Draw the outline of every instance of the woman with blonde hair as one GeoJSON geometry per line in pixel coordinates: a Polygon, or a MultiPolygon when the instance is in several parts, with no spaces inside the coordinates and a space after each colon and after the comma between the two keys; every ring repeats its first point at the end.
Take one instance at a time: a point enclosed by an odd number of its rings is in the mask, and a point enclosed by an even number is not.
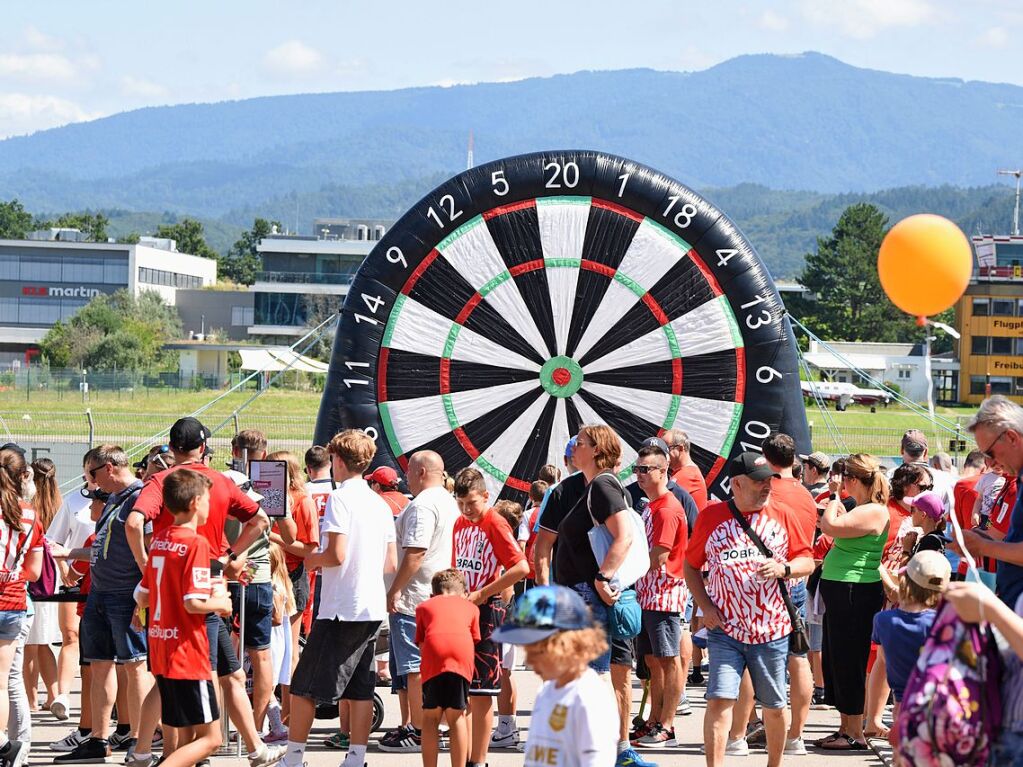
{"type": "Polygon", "coordinates": [[[879,569],[887,540],[890,521],[888,481],[877,458],[866,454],[852,454],[840,463],[841,473],[832,474],[829,483],[830,494],[820,522],[821,532],[834,538],[834,546],[825,556],[819,588],[825,604],[823,627],[823,659],[826,701],[840,710],[841,722],[840,730],[816,743],[825,750],[863,750],[867,748],[863,728],[866,682],[874,615],[882,609],[885,597],[879,569]],[[855,507],[846,512],[839,493],[844,493],[855,500],[855,507]]]}
{"type": "MultiPolygon", "coordinates": [[[[63,689],[60,688],[57,661],[51,646],[62,641],[59,611],[59,604],[52,602],[33,602],[34,618],[25,642],[23,670],[30,708],[35,710],[38,681],[41,676],[46,692],[45,708],[62,720],[67,719],[67,701],[72,679],[65,676],[63,689]]],[[[50,459],[43,458],[32,462],[31,467],[33,491],[29,490],[31,502],[36,514],[36,519],[44,531],[48,531],[63,503],[56,479],[56,467],[50,459]]],[[[65,670],[66,674],[73,673],[73,667],[65,670]]]]}

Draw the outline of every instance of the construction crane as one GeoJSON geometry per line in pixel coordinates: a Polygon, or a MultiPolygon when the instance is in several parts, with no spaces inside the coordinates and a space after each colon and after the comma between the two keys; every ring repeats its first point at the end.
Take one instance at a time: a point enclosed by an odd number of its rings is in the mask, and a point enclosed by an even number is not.
{"type": "Polygon", "coordinates": [[[1012,176],[1016,179],[1015,204],[1013,219],[1013,235],[1020,235],[1020,230],[1019,222],[1020,214],[1020,203],[1021,181],[1021,176],[1023,176],[1023,169],[1009,170],[998,169],[997,175],[1012,176]]]}

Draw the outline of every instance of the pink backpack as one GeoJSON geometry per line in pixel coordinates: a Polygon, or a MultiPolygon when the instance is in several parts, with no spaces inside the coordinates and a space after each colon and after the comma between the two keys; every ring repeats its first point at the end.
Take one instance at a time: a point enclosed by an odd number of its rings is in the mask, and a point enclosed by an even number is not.
{"type": "Polygon", "coordinates": [[[950,605],[940,607],[916,665],[910,675],[901,703],[896,727],[898,736],[897,749],[905,763],[920,767],[982,766],[987,764],[990,750],[997,736],[1002,714],[999,681],[1001,677],[1001,658],[991,631],[987,625],[967,624],[960,620],[950,605]]]}

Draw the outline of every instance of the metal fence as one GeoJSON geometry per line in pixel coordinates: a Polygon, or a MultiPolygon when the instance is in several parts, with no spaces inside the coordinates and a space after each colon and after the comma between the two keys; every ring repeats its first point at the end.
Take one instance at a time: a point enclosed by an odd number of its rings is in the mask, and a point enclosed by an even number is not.
{"type": "MultiPolygon", "coordinates": [[[[30,460],[43,457],[50,458],[57,465],[58,479],[65,489],[76,484],[81,474],[81,461],[85,452],[94,445],[108,443],[121,445],[135,461],[154,444],[165,442],[166,433],[177,416],[164,413],[140,412],[126,408],[124,413],[60,412],[36,412],[29,414],[0,410],[0,442],[15,442],[24,447],[30,460]]],[[[312,443],[315,425],[315,415],[296,416],[223,411],[215,411],[201,415],[202,422],[215,433],[210,441],[216,453],[214,466],[222,468],[230,458],[230,439],[237,431],[248,428],[259,429],[267,435],[270,450],[291,450],[301,457],[312,443]]]]}
{"type": "MultiPolygon", "coordinates": [[[[129,370],[87,371],[65,368],[53,368],[43,365],[20,366],[0,371],[0,391],[23,393],[26,400],[49,398],[59,400],[95,397],[129,399],[143,397],[151,391],[183,390],[196,391],[225,388],[238,383],[248,373],[232,372],[222,375],[208,375],[185,373],[177,371],[133,371],[129,370]]],[[[310,377],[311,384],[315,385],[315,377],[310,377]]],[[[258,378],[251,386],[258,385],[258,378]]]]}
{"type": "MultiPolygon", "coordinates": [[[[833,455],[838,455],[847,452],[862,452],[885,457],[900,456],[902,438],[905,428],[878,427],[840,426],[834,433],[822,420],[814,419],[811,423],[811,441],[814,449],[833,455]]],[[[932,453],[947,452],[956,460],[956,464],[960,466],[961,461],[974,445],[972,438],[964,429],[964,424],[960,423],[959,433],[937,428],[925,429],[930,443],[932,453]]]]}

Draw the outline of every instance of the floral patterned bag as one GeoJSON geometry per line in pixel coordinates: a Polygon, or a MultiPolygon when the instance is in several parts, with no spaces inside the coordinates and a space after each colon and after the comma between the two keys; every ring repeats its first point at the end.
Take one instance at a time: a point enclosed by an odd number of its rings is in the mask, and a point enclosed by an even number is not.
{"type": "Polygon", "coordinates": [[[1001,659],[991,629],[985,624],[968,624],[960,620],[951,606],[946,604],[940,609],[915,667],[909,677],[899,709],[896,748],[904,763],[920,767],[938,766],[945,767],[982,766],[986,764],[1001,721],[1001,701],[1000,697],[1001,659]]]}

